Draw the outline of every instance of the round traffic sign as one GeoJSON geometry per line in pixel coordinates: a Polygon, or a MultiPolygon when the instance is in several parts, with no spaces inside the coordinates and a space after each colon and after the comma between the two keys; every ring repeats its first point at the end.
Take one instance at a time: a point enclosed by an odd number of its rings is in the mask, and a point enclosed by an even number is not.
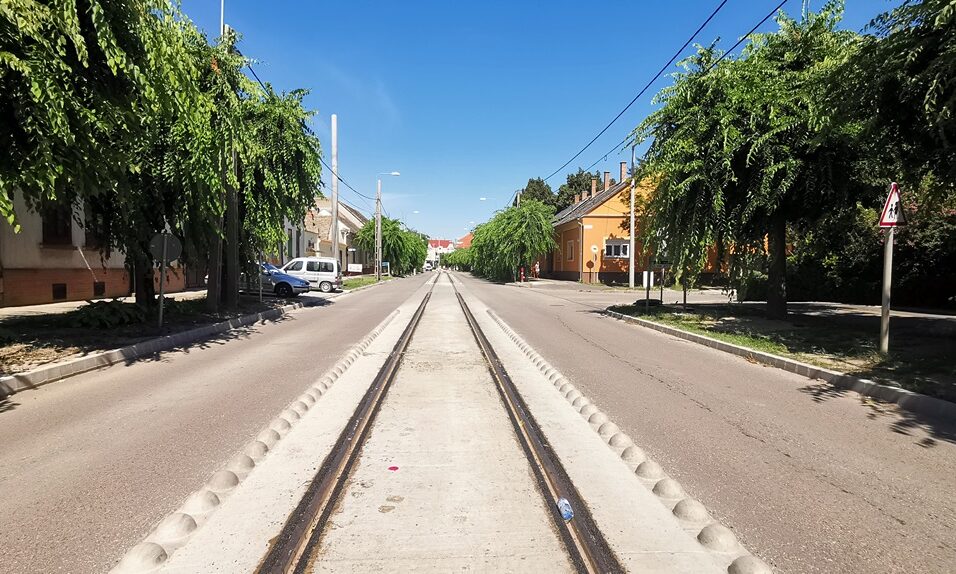
{"type": "Polygon", "coordinates": [[[166,261],[170,262],[178,259],[182,253],[182,245],[179,239],[174,235],[167,233],[158,233],[150,240],[150,253],[156,261],[161,261],[163,257],[163,244],[165,236],[166,248],[166,261]]]}

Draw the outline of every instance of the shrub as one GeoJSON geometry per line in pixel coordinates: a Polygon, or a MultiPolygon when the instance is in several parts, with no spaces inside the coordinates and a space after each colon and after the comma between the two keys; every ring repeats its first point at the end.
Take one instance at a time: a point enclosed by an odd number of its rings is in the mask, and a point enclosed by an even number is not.
{"type": "Polygon", "coordinates": [[[80,308],[70,314],[69,324],[74,327],[78,327],[94,329],[108,329],[126,325],[137,324],[145,322],[147,318],[147,311],[141,306],[131,303],[126,303],[116,299],[108,301],[90,301],[87,305],[80,308]]]}

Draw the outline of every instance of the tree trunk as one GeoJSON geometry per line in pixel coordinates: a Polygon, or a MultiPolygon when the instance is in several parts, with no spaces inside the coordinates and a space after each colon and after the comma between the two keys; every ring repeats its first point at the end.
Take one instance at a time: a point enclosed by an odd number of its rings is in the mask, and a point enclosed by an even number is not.
{"type": "Polygon", "coordinates": [[[227,194],[226,231],[225,275],[223,287],[223,306],[229,311],[236,311],[238,307],[239,255],[239,244],[238,198],[236,190],[230,187],[227,194]]]}
{"type": "Polygon", "coordinates": [[[208,259],[207,280],[207,297],[206,302],[207,310],[212,313],[218,313],[220,300],[221,288],[221,270],[222,240],[219,230],[221,229],[222,224],[221,220],[217,220],[216,226],[213,230],[214,235],[210,245],[210,251],[208,259]]]}
{"type": "Polygon", "coordinates": [[[773,219],[768,237],[769,260],[767,294],[767,314],[769,318],[781,319],[786,317],[787,313],[786,278],[786,221],[782,216],[778,216],[773,219]]]}
{"type": "Polygon", "coordinates": [[[135,293],[135,300],[136,304],[144,307],[151,307],[155,302],[155,289],[153,277],[153,270],[150,259],[142,255],[133,256],[133,267],[132,271],[133,281],[133,289],[135,293]]]}

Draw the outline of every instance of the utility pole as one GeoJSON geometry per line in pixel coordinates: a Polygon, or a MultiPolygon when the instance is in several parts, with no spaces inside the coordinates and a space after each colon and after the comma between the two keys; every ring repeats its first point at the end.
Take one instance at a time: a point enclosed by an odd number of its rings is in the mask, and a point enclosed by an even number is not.
{"type": "MultiPolygon", "coordinates": [[[[211,312],[216,313],[220,312],[220,302],[222,290],[221,278],[222,258],[222,242],[223,218],[216,219],[214,232],[207,265],[207,296],[206,307],[211,312]]],[[[225,34],[224,11],[224,0],[221,0],[220,25],[220,42],[224,39],[225,34]]],[[[223,153],[220,156],[223,181],[228,177],[225,157],[223,153]]]]}
{"type": "Polygon", "coordinates": [[[332,113],[331,120],[331,143],[332,155],[331,159],[332,177],[332,219],[330,232],[332,245],[332,256],[339,262],[340,268],[342,263],[339,257],[338,250],[338,174],[337,147],[337,115],[332,113]]]}
{"type": "Polygon", "coordinates": [[[376,277],[377,281],[381,281],[382,255],[382,238],[381,215],[381,187],[382,185],[381,176],[385,175],[398,177],[400,174],[397,170],[390,172],[378,173],[376,200],[375,226],[376,238],[376,277]]]}
{"type": "MultiPolygon", "coordinates": [[[[226,269],[224,301],[226,309],[235,311],[238,307],[239,253],[239,234],[238,195],[235,186],[227,180],[226,215],[226,269]]],[[[237,169],[237,156],[235,142],[232,138],[230,142],[231,152],[231,169],[233,177],[236,177],[237,169]]],[[[223,21],[222,36],[231,52],[232,48],[227,37],[230,29],[223,21]]],[[[224,9],[221,9],[221,20],[224,20],[224,9]]],[[[224,8],[224,0],[222,0],[220,8],[224,8]]]]}
{"type": "Polygon", "coordinates": [[[381,282],[382,252],[381,221],[381,178],[379,177],[377,181],[376,203],[375,222],[376,262],[376,280],[381,282]]]}
{"type": "Polygon", "coordinates": [[[635,197],[635,190],[636,184],[634,175],[635,153],[635,146],[632,145],[631,154],[631,177],[630,188],[629,239],[629,288],[634,290],[635,286],[635,197]]]}

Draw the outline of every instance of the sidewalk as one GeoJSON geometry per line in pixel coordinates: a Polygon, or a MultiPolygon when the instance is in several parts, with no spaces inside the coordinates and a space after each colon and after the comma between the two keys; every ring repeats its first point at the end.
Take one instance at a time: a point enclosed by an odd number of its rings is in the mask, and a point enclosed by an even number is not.
{"type": "MultiPolygon", "coordinates": [[[[27,317],[68,313],[88,304],[86,300],[70,301],[37,305],[7,307],[0,307],[0,324],[6,321],[27,317]]],[[[168,293],[165,297],[177,300],[188,300],[201,298],[206,296],[206,288],[198,288],[172,293],[168,293]]],[[[135,302],[135,296],[117,298],[122,301],[131,303],[135,302]]],[[[92,301],[112,301],[111,297],[101,299],[95,299],[92,301]]]]}

